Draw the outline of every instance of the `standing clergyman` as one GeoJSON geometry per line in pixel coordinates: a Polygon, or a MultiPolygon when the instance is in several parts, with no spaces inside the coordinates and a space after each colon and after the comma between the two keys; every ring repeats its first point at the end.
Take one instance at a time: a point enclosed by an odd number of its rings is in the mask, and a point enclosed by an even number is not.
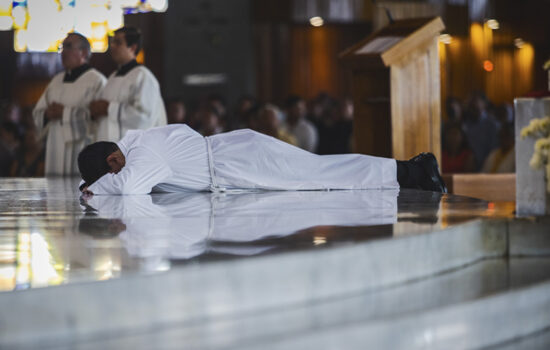
{"type": "Polygon", "coordinates": [[[152,73],[145,66],[137,64],[136,57],[141,48],[141,34],[137,29],[130,27],[124,27],[115,31],[110,48],[112,58],[118,66],[118,70],[111,74],[98,100],[92,101],[90,107],[92,118],[97,122],[96,141],[119,141],[129,129],[146,129],[158,126],[166,125],[166,114],[158,82],[152,73]]]}
{"type": "Polygon", "coordinates": [[[62,63],[66,71],[56,75],[49,84],[39,100],[33,112],[34,121],[39,132],[47,134],[45,168],[45,175],[65,175],[78,174],[77,161],[78,152],[91,140],[90,127],[90,112],[88,108],[89,102],[94,99],[104,85],[106,80],[102,74],[88,65],[91,50],[89,41],[79,33],[70,33],[63,42],[61,50],[62,63]]]}

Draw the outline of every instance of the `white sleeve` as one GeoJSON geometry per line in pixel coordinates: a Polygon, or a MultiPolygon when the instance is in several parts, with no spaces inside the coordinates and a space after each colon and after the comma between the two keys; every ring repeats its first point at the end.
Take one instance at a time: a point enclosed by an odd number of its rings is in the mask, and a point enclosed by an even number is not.
{"type": "Polygon", "coordinates": [[[95,195],[102,194],[145,194],[150,193],[153,187],[160,183],[169,181],[173,174],[169,164],[157,153],[146,147],[140,147],[130,151],[134,154],[126,158],[126,164],[118,174],[112,174],[108,173],[87,188],[95,195]]]}
{"type": "Polygon", "coordinates": [[[136,80],[129,88],[130,89],[129,100],[121,102],[111,101],[108,108],[108,117],[111,121],[116,122],[120,121],[121,128],[128,130],[135,129],[146,129],[154,126],[158,116],[153,115],[156,109],[156,106],[161,100],[160,92],[158,83],[152,75],[142,71],[139,74],[136,80]]]}
{"type": "Polygon", "coordinates": [[[52,82],[50,82],[41,96],[35,107],[32,112],[35,125],[37,128],[37,132],[40,134],[45,126],[44,120],[45,116],[45,111],[48,106],[48,93],[51,86],[52,82]]]}

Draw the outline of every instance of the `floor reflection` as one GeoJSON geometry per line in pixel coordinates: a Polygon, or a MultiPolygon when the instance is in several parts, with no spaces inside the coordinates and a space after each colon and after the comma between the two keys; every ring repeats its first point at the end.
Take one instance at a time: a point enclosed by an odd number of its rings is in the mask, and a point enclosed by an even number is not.
{"type": "Polygon", "coordinates": [[[318,249],[328,246],[403,235],[419,234],[480,217],[509,217],[513,211],[509,205],[422,191],[404,190],[269,192],[230,194],[192,193],[171,193],[129,196],[94,196],[88,199],[80,198],[77,189],[78,179],[62,178],[42,179],[0,179],[0,290],[24,289],[68,283],[115,278],[136,273],[168,270],[175,264],[201,263],[216,260],[302,249],[318,249]]]}

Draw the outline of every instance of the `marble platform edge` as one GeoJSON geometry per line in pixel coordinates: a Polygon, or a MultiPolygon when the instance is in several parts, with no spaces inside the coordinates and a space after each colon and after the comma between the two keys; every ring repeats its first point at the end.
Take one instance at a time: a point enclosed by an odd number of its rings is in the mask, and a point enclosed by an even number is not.
{"type": "MultiPolygon", "coordinates": [[[[328,329],[347,324],[394,319],[409,314],[466,302],[508,291],[512,289],[536,284],[550,279],[550,257],[532,258],[504,259],[500,258],[486,259],[463,268],[390,288],[347,296],[260,312],[238,315],[231,317],[213,318],[199,322],[172,325],[145,332],[140,331],[112,334],[104,334],[86,339],[78,339],[78,350],[113,349],[149,349],[166,350],[185,343],[185,349],[222,349],[239,348],[256,342],[261,349],[263,342],[323,328],[328,329]]],[[[48,344],[47,349],[72,349],[74,344],[66,343],[48,344]]]]}
{"type": "Polygon", "coordinates": [[[550,216],[541,216],[539,217],[533,217],[509,220],[508,224],[509,240],[509,256],[550,256],[550,216]]]}
{"type": "Polygon", "coordinates": [[[550,327],[536,332],[531,334],[527,334],[523,336],[517,338],[511,339],[501,343],[482,348],[481,350],[546,350],[550,348],[550,327]]]}
{"type": "MultiPolygon", "coordinates": [[[[360,323],[327,329],[321,329],[291,337],[283,337],[262,345],[263,349],[269,350],[284,349],[336,349],[344,342],[346,349],[363,349],[367,348],[380,349],[479,349],[534,334],[547,329],[550,325],[550,281],[467,302],[378,322],[360,323]]],[[[240,347],[240,350],[258,348],[256,344],[250,347],[240,347]]]]}
{"type": "MultiPolygon", "coordinates": [[[[14,292],[0,293],[0,344],[17,344],[22,342],[85,337],[91,334],[148,328],[171,323],[194,322],[210,318],[271,309],[286,305],[308,302],[391,286],[458,268],[484,258],[506,256],[509,248],[508,236],[509,222],[502,220],[479,220],[424,234],[339,246],[311,251],[293,252],[191,266],[183,266],[163,274],[132,277],[109,281],[77,284],[14,292]]],[[[541,221],[527,221],[525,225],[537,226],[541,221]]]]}
{"type": "Polygon", "coordinates": [[[0,342],[9,343],[23,341],[31,334],[34,339],[66,337],[110,330],[143,328],[151,325],[191,321],[243,312],[248,312],[328,298],[396,284],[428,276],[465,265],[483,258],[504,255],[506,248],[505,222],[488,225],[481,221],[474,222],[431,233],[306,251],[292,252],[190,266],[183,266],[165,273],[147,276],[136,276],[114,280],[35,289],[0,294],[0,342]]]}

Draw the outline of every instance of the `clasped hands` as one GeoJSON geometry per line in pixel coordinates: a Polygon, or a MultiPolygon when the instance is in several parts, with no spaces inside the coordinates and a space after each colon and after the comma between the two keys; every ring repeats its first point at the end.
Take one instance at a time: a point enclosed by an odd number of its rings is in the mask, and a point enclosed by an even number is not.
{"type": "MultiPolygon", "coordinates": [[[[92,120],[96,120],[108,114],[109,101],[103,100],[94,100],[89,104],[89,108],[91,115],[92,120]]],[[[64,105],[56,102],[51,102],[53,103],[49,104],[45,111],[45,116],[50,120],[58,120],[62,118],[63,114],[64,105]]]]}
{"type": "Polygon", "coordinates": [[[52,102],[54,103],[49,104],[45,111],[45,115],[47,119],[52,120],[58,120],[62,118],[63,114],[64,105],[61,104],[56,102],[52,102]]]}
{"type": "Polygon", "coordinates": [[[89,108],[91,115],[92,120],[96,120],[107,115],[108,113],[109,101],[103,100],[94,100],[89,104],[89,108]]]}

